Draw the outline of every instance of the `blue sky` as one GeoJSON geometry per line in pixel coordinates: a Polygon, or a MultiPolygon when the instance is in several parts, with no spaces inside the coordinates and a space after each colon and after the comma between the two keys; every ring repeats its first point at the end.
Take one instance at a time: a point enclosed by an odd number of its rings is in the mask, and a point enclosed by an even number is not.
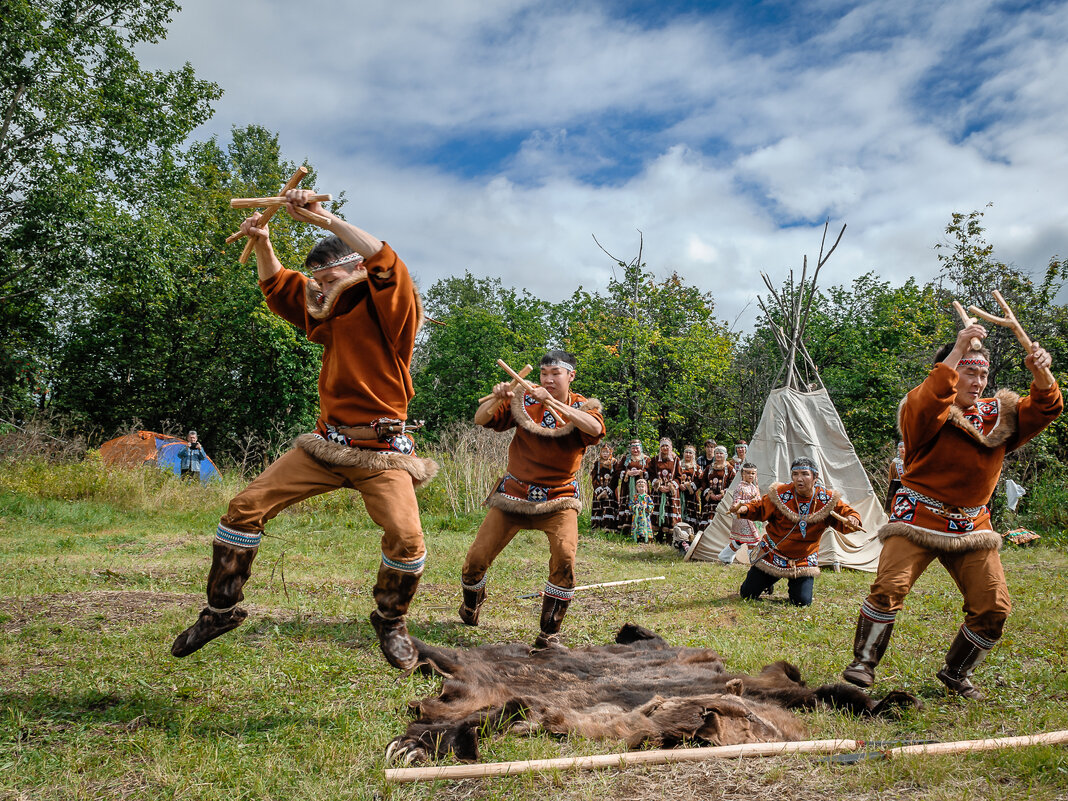
{"type": "Polygon", "coordinates": [[[533,2],[529,0],[281,3],[274,0],[189,1],[175,18],[167,40],[140,51],[147,67],[174,67],[187,61],[226,91],[213,120],[196,135],[226,138],[232,126],[257,123],[279,132],[286,157],[309,160],[319,172],[320,191],[348,192],[348,219],[392,243],[424,285],[467,269],[559,301],[579,286],[603,288],[614,267],[592,238],[623,259],[636,255],[641,231],[648,268],[662,276],[674,271],[715,294],[721,316],[731,322],[754,303],[761,269],[778,278],[818,251],[824,218],[849,229],[820,281],[843,284],[872,269],[887,280],[928,279],[938,270],[934,247],[952,213],[985,208],[988,237],[1001,261],[1040,271],[1056,253],[1068,257],[1068,206],[1062,198],[1068,177],[1068,47],[1068,5],[1064,2],[760,2],[533,2]],[[256,63],[276,63],[267,80],[257,80],[256,63]]]}

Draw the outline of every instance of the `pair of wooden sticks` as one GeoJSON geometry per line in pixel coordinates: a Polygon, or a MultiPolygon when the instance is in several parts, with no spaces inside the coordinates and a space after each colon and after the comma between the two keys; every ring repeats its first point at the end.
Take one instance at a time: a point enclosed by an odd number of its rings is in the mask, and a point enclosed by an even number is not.
{"type": "MultiPolygon", "coordinates": [[[[513,378],[511,386],[513,391],[517,388],[521,388],[527,392],[531,392],[535,387],[524,379],[533,369],[531,365],[525,365],[522,371],[517,372],[501,359],[497,359],[497,365],[513,378]]],[[[549,414],[560,424],[566,424],[570,421],[568,416],[572,410],[570,406],[550,396],[548,400],[544,405],[549,414]]],[[[484,403],[492,398],[492,394],[479,399],[479,403],[484,403]]]]}
{"type": "MultiPolygon", "coordinates": [[[[966,327],[976,323],[978,317],[996,325],[1008,328],[1013,331],[1014,335],[1027,354],[1031,353],[1033,345],[1032,341],[1022,327],[1015,315],[998,290],[992,290],[992,295],[1001,307],[1004,313],[1004,317],[998,317],[974,305],[968,306],[969,315],[958,301],[953,300],[953,306],[966,327]]],[[[1050,368],[1044,368],[1042,372],[1046,380],[1052,385],[1054,377],[1050,368]]],[[[972,338],[971,343],[972,350],[978,350],[983,346],[979,338],[972,338]]]]}
{"type": "MultiPolygon", "coordinates": [[[[231,200],[231,208],[245,208],[266,207],[259,222],[260,227],[265,225],[287,200],[283,197],[289,190],[296,189],[309,172],[308,168],[301,165],[284,185],[279,196],[266,198],[239,198],[231,200]]],[[[243,264],[247,262],[253,250],[253,243],[250,238],[244,248],[238,261],[243,264]]],[[[305,210],[306,214],[324,226],[330,222],[329,218],[305,210]]],[[[225,241],[229,244],[245,236],[244,232],[238,231],[228,237],[225,241]]],[[[333,199],[330,195],[313,195],[309,202],[320,202],[333,199]]]]}

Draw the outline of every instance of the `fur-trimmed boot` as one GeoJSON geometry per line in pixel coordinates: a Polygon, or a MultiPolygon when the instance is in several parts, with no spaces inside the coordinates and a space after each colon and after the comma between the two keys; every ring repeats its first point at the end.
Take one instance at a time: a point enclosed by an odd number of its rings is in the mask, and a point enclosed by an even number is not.
{"type": "Polygon", "coordinates": [[[869,688],[873,685],[875,677],[875,669],[881,660],[888,645],[894,625],[894,614],[877,613],[888,619],[879,621],[873,619],[862,611],[858,618],[853,645],[854,661],[842,672],[842,679],[862,688],[869,688]]]}
{"type": "Polygon", "coordinates": [[[981,700],[983,696],[980,690],[971,683],[970,678],[974,670],[989,654],[996,642],[984,639],[962,626],[946,654],[944,666],[935,675],[950,690],[970,700],[981,700]]]}
{"type": "Polygon", "coordinates": [[[246,620],[248,612],[236,605],[244,599],[242,588],[251,575],[251,565],[258,551],[258,546],[246,548],[238,547],[215,540],[213,544],[213,558],[207,581],[207,592],[208,604],[201,612],[197,621],[178,636],[172,645],[171,652],[174,657],[184,657],[198,650],[208,642],[235,628],[246,620]]]}
{"type": "Polygon", "coordinates": [[[469,585],[462,582],[463,601],[459,608],[458,613],[462,622],[470,626],[478,626],[480,608],[486,599],[485,587],[487,582],[485,577],[475,585],[469,585]]]}
{"type": "Polygon", "coordinates": [[[543,598],[543,603],[540,620],[540,632],[533,645],[532,651],[538,651],[553,647],[562,647],[559,638],[559,633],[563,619],[566,614],[570,601],[545,594],[543,598]]]}
{"type": "Polygon", "coordinates": [[[377,608],[370,614],[370,620],[377,634],[381,650],[389,664],[402,671],[410,671],[418,662],[418,654],[408,634],[404,617],[414,596],[422,574],[396,570],[381,564],[373,593],[377,608]]]}

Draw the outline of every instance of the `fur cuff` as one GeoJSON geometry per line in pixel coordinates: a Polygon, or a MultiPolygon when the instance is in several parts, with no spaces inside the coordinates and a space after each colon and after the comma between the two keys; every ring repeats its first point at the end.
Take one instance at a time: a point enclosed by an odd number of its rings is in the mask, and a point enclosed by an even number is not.
{"type": "MultiPolygon", "coordinates": [[[[544,427],[538,422],[533,420],[526,411],[524,404],[524,392],[518,390],[513,396],[510,407],[513,418],[518,426],[538,436],[552,438],[565,436],[575,431],[574,422],[570,420],[567,424],[553,428],[544,427]]],[[[600,401],[594,398],[589,398],[580,403],[578,407],[574,407],[581,411],[601,411],[602,407],[600,401]]]]}
{"type": "MultiPolygon", "coordinates": [[[[838,490],[833,491],[830,498],[826,504],[816,511],[808,515],[802,516],[785,506],[779,495],[779,490],[783,485],[778,485],[769,495],[772,502],[778,512],[792,523],[804,522],[810,524],[821,522],[827,518],[832,510],[836,507],[842,496],[838,490]]],[[[814,488],[814,499],[818,488],[814,488]]]]}
{"type": "Polygon", "coordinates": [[[415,487],[419,488],[429,482],[437,473],[439,466],[433,459],[419,457],[386,450],[375,450],[348,446],[330,442],[315,434],[309,433],[298,437],[294,444],[320,462],[332,466],[364,468],[373,471],[396,469],[406,472],[412,477],[415,487]]]}
{"type": "Polygon", "coordinates": [[[1001,535],[990,529],[982,529],[959,535],[938,532],[900,521],[894,521],[886,524],[878,530],[878,538],[881,543],[893,536],[902,536],[916,544],[933,551],[951,553],[975,550],[1001,549],[1002,541],[1001,535]]]}
{"type": "Polygon", "coordinates": [[[762,559],[754,565],[758,570],[768,575],[778,578],[787,578],[787,579],[813,576],[817,576],[821,571],[819,567],[806,566],[802,566],[791,568],[780,568],[769,563],[762,559]]]}
{"type": "Polygon", "coordinates": [[[530,516],[540,515],[568,509],[582,510],[582,503],[579,498],[571,497],[565,497],[539,502],[524,501],[495,492],[486,499],[486,505],[509,513],[530,516]]]}

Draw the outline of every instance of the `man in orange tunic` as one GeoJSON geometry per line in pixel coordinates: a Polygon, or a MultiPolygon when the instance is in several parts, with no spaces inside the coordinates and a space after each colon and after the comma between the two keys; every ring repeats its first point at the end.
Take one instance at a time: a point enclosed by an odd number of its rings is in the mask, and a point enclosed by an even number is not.
{"type": "Polygon", "coordinates": [[[819,573],[818,550],[823,533],[828,527],[843,530],[843,523],[830,515],[832,511],[851,522],[855,529],[861,526],[859,514],[842,500],[840,492],[832,491],[818,483],[818,467],[812,459],[800,456],[791,463],[791,483],[779,484],[756,502],[734,502],[729,510],[743,519],[767,521],[763,539],[756,547],[756,558],[740,589],[742,599],[755,599],[770,589],[781,578],[788,578],[789,601],[798,606],[809,606],[812,602],[814,578],[819,573]]]}
{"type": "Polygon", "coordinates": [[[952,691],[970,699],[979,700],[982,695],[969,678],[1000,638],[1011,606],[999,554],[1001,536],[992,529],[987,504],[999,478],[1005,454],[1022,446],[1049,425],[1060,413],[1064,404],[1058,386],[1043,373],[1052,363],[1051,355],[1035,343],[1023,362],[1033,374],[1030,394],[1024,398],[1002,389],[992,398],[981,398],[990,370],[987,350],[970,351],[971,338],[986,338],[985,328],[972,324],[961,331],[956,340],[941,349],[927,378],[903,399],[897,417],[905,445],[903,482],[892,501],[890,520],[878,533],[883,545],[877,576],[861,608],[854,640],[854,660],[843,672],[844,679],[865,688],[874,683],[874,672],[888,645],[895,619],[915,581],[935,558],[943,564],[963,594],[965,618],[946,655],[945,662],[937,677],[952,691]]]}
{"type": "Polygon", "coordinates": [[[509,449],[507,472],[486,501],[490,508],[466,556],[461,575],[463,602],[458,612],[464,624],[477,625],[490,566],[519,530],[541,530],[546,534],[550,547],[549,576],[544,591],[539,633],[533,647],[540,650],[558,642],[558,634],[575,588],[574,565],[578,539],[578,513],[581,508],[577,477],[586,447],[599,442],[605,433],[600,401],[586,398],[569,390],[577,369],[574,355],[561,351],[551,351],[540,360],[540,385],[527,392],[513,392],[507,381],[493,387],[493,397],[477,409],[473,422],[499,432],[516,428],[509,449]],[[569,407],[565,424],[549,413],[548,401],[550,397],[569,407]]]}
{"type": "Polygon", "coordinates": [[[194,625],[181,633],[172,646],[172,655],[182,658],[245,621],[248,612],[238,606],[267,522],[289,506],[313,496],[344,487],[361,491],[369,516],[382,528],[381,562],[373,592],[376,606],[370,617],[388,663],[406,671],[417,663],[417,654],[407,634],[404,617],[417,588],[426,558],[415,487],[431,479],[438,465],[415,456],[414,439],[404,431],[408,404],[413,395],[410,366],[415,338],[424,317],[418,294],[405,264],[387,244],[308,201],[308,190],[288,191],[286,209],[294,219],[321,225],[334,235],[320,241],[307,255],[304,265],[312,277],[282,267],[271,246],[267,226],[259,227],[261,214],[251,215],[241,227],[254,243],[260,287],[272,312],[305,331],[309,340],[324,346],[319,382],[320,414],[315,432],[300,436],[294,445],[232,500],[216,531],[207,586],[208,603],[194,625]],[[327,225],[310,219],[307,211],[330,218],[327,225]]]}

